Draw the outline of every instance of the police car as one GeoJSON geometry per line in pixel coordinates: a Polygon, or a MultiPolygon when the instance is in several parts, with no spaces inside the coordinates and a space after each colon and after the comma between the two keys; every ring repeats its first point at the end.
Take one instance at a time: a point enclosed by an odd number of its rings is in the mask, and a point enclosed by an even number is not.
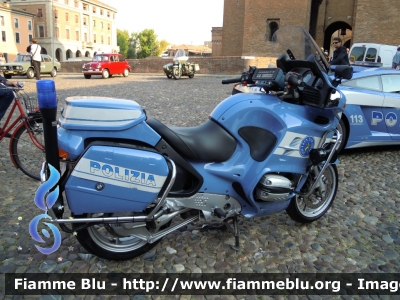
{"type": "Polygon", "coordinates": [[[370,68],[353,74],[352,80],[343,81],[338,88],[345,94],[347,101],[347,105],[337,129],[343,134],[343,138],[339,150],[353,148],[400,144],[400,71],[386,68],[370,68]]]}

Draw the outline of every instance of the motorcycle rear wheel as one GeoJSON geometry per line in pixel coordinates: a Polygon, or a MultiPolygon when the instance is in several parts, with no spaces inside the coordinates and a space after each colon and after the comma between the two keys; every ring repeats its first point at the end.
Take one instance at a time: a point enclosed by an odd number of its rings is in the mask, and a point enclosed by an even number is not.
{"type": "MultiPolygon", "coordinates": [[[[309,223],[318,219],[324,215],[332,205],[336,195],[338,187],[338,173],[336,165],[329,165],[324,172],[322,176],[323,186],[325,190],[324,194],[321,193],[319,188],[315,188],[313,192],[310,195],[302,197],[298,196],[293,197],[286,211],[293,220],[302,223],[309,223]]],[[[303,188],[308,188],[313,183],[308,179],[303,188]]],[[[314,174],[310,174],[309,177],[315,177],[314,174]]]]}
{"type": "MultiPolygon", "coordinates": [[[[89,252],[99,257],[112,260],[126,260],[134,258],[147,252],[159,243],[162,238],[159,239],[153,243],[149,243],[133,236],[118,236],[108,224],[97,224],[78,231],[76,237],[80,244],[89,252]]],[[[104,214],[88,214],[79,217],[104,217],[115,216],[115,214],[104,214]]],[[[154,230],[148,229],[149,232],[154,233],[162,229],[169,227],[171,222],[169,222],[158,230],[154,230]]],[[[73,223],[73,228],[78,228],[83,224],[81,223],[73,223]]]]}

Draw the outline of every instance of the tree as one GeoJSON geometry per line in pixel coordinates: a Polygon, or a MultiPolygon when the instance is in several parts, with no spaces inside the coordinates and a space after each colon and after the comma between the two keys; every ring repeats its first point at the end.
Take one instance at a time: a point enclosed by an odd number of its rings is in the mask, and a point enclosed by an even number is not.
{"type": "Polygon", "coordinates": [[[122,31],[122,30],[117,29],[117,43],[120,48],[120,53],[124,55],[127,59],[145,58],[151,56],[160,56],[167,48],[169,43],[167,41],[163,40],[159,42],[157,40],[157,35],[155,34],[153,29],[145,29],[138,33],[131,33],[130,38],[127,30],[122,31]]]}
{"type": "Polygon", "coordinates": [[[120,53],[125,56],[127,56],[128,52],[129,44],[129,34],[127,30],[122,31],[122,30],[117,29],[117,45],[118,45],[120,49],[120,53]]]}
{"type": "Polygon", "coordinates": [[[166,40],[160,40],[162,41],[158,42],[158,46],[155,52],[154,51],[154,56],[161,56],[162,53],[166,50],[167,50],[167,48],[169,44],[166,40]]]}
{"type": "Polygon", "coordinates": [[[140,49],[137,54],[138,59],[139,58],[145,58],[155,54],[154,53],[157,51],[158,46],[157,39],[157,35],[155,34],[153,29],[145,29],[137,35],[139,44],[140,44],[140,49]]]}
{"type": "Polygon", "coordinates": [[[126,57],[129,59],[136,59],[137,57],[137,53],[139,49],[138,34],[136,33],[132,33],[130,38],[129,41],[129,46],[128,50],[127,55],[126,57]]]}

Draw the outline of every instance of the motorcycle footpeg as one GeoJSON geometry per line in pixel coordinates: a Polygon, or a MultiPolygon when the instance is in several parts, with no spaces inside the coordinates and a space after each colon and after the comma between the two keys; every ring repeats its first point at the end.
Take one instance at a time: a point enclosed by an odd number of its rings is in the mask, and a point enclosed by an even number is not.
{"type": "Polygon", "coordinates": [[[222,209],[217,207],[218,208],[215,208],[213,212],[216,217],[221,218],[226,218],[226,214],[222,209]]]}

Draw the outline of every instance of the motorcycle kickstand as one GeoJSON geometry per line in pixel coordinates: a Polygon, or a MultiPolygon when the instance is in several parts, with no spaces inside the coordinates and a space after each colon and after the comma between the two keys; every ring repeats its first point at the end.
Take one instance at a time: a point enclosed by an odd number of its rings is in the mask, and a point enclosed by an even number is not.
{"type": "Polygon", "coordinates": [[[231,248],[236,251],[239,251],[240,247],[239,246],[239,228],[237,218],[237,216],[233,216],[235,217],[232,217],[233,226],[233,230],[231,227],[227,222],[227,220],[224,220],[224,222],[229,231],[234,235],[235,239],[235,245],[231,245],[231,248]]]}

